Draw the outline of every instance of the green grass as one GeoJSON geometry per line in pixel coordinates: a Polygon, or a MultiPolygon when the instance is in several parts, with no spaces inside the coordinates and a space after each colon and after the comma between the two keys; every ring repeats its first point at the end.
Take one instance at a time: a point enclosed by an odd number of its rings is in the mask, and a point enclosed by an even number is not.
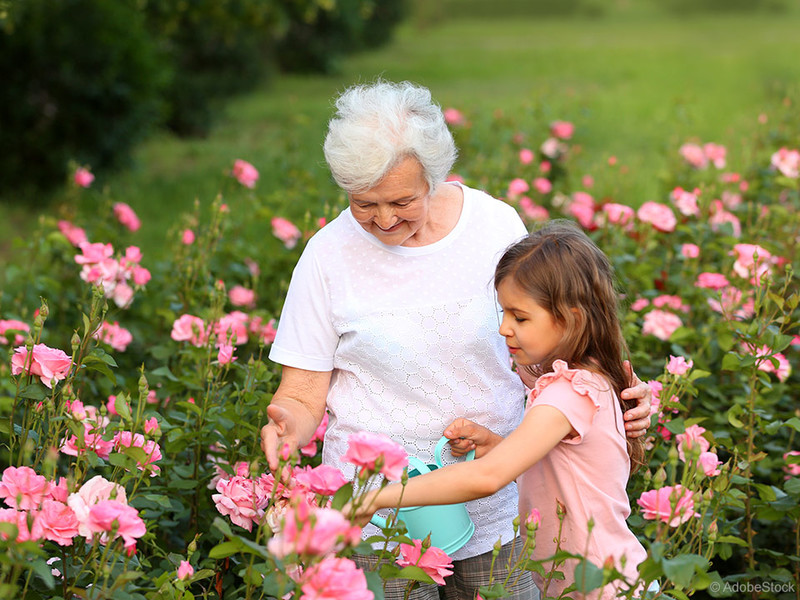
{"type": "MultiPolygon", "coordinates": [[[[292,197],[281,198],[280,192],[306,181],[319,190],[321,205],[338,195],[326,174],[321,146],[333,96],[347,85],[381,76],[390,79],[409,79],[430,87],[437,101],[475,115],[500,111],[525,123],[524,116],[536,112],[542,124],[557,118],[573,121],[577,125],[576,141],[582,148],[579,167],[591,173],[612,154],[630,168],[622,202],[637,204],[660,195],[658,175],[679,144],[691,138],[728,145],[732,170],[747,164],[736,157],[741,141],[755,130],[759,113],[771,111],[788,93],[797,104],[800,75],[800,15],[797,10],[785,14],[753,13],[693,15],[684,19],[660,15],[638,8],[601,19],[571,18],[454,19],[423,28],[412,20],[402,26],[389,46],[345,60],[337,76],[280,76],[268,86],[233,100],[207,140],[181,140],[164,133],[155,135],[137,150],[133,168],[118,174],[98,173],[97,187],[107,186],[111,199],[130,203],[145,224],[136,241],[156,252],[177,216],[191,209],[196,199],[205,205],[230,184],[227,173],[235,157],[249,160],[262,172],[256,193],[274,195],[277,202],[292,203],[292,197]]],[[[0,220],[0,239],[6,241],[32,221],[19,206],[0,220]]],[[[533,144],[544,138],[545,131],[524,131],[533,144]]]]}

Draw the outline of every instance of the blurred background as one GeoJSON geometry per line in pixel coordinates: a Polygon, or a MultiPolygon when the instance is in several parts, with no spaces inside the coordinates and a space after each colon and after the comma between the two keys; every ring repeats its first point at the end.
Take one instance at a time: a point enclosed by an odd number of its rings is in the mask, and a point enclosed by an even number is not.
{"type": "MultiPolygon", "coordinates": [[[[262,173],[256,194],[271,195],[278,211],[319,214],[339,196],[324,167],[321,146],[333,97],[347,85],[381,78],[408,79],[429,87],[443,108],[454,107],[476,123],[471,146],[487,158],[512,140],[497,134],[481,115],[514,119],[519,125],[518,136],[539,137],[534,129],[558,118],[575,123],[577,163],[587,174],[612,158],[625,166],[626,181],[614,189],[622,201],[635,206],[665,193],[660,177],[678,145],[691,140],[724,144],[735,166],[736,152],[777,106],[796,113],[800,75],[800,2],[789,0],[113,0],[0,0],[0,261],[14,260],[14,236],[25,236],[41,214],[68,217],[78,203],[127,202],[144,222],[138,243],[157,255],[175,216],[223,193],[235,158],[247,160],[262,173]],[[92,195],[77,196],[72,176],[77,167],[89,168],[96,177],[92,195]]],[[[486,190],[502,196],[503,188],[486,190]]]]}

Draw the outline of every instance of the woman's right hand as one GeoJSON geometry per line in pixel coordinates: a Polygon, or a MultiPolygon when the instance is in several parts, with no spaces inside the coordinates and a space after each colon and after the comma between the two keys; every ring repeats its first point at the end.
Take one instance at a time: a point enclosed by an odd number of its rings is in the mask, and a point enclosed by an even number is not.
{"type": "Polygon", "coordinates": [[[278,467],[279,453],[285,449],[289,453],[294,452],[298,447],[298,441],[296,431],[296,422],[291,412],[278,404],[271,404],[267,407],[268,423],[261,428],[261,447],[265,455],[270,468],[274,473],[278,467]]]}
{"type": "Polygon", "coordinates": [[[467,454],[470,450],[474,450],[476,458],[479,458],[487,453],[499,443],[503,438],[499,435],[484,427],[467,419],[459,418],[450,424],[444,431],[443,435],[449,439],[452,454],[457,457],[467,454]]]}

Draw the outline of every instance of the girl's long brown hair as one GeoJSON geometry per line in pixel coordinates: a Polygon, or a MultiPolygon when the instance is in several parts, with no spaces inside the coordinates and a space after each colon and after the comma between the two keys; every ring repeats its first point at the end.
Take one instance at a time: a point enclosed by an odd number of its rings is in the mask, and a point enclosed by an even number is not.
{"type": "MultiPolygon", "coordinates": [[[[619,321],[618,297],[613,269],[606,255],[571,221],[555,220],[549,222],[509,248],[500,260],[495,271],[495,288],[503,280],[509,277],[538,304],[552,314],[554,320],[564,328],[565,334],[557,348],[538,365],[529,368],[535,377],[551,371],[553,362],[558,359],[566,361],[570,368],[581,368],[601,373],[609,379],[623,412],[636,405],[637,400],[622,400],[621,391],[631,386],[631,380],[622,363],[629,355],[619,321]]],[[[643,463],[644,447],[641,438],[632,440],[626,437],[632,473],[643,463]]]]}

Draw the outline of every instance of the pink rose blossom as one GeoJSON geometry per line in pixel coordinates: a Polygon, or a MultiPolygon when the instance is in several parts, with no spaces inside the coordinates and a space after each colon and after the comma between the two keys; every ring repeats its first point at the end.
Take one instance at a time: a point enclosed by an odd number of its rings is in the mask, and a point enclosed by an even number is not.
{"type": "Polygon", "coordinates": [[[653,335],[658,338],[667,341],[676,330],[682,326],[682,320],[676,315],[666,311],[656,309],[651,311],[645,315],[642,330],[643,335],[653,335]]]}
{"type": "Polygon", "coordinates": [[[746,343],[743,347],[743,352],[753,355],[759,359],[756,363],[759,370],[769,373],[774,373],[780,381],[784,381],[791,373],[791,366],[789,362],[783,354],[773,352],[768,346],[764,345],[757,349],[746,343]]]}
{"type": "Polygon", "coordinates": [[[315,493],[330,496],[334,495],[339,489],[348,482],[340,470],[332,466],[323,464],[311,469],[300,472],[296,475],[296,480],[298,484],[303,486],[315,493]]]}
{"type": "MultiPolygon", "coordinates": [[[[544,141],[540,147],[540,152],[545,156],[551,159],[556,159],[567,153],[567,146],[557,138],[551,137],[544,141]]],[[[544,165],[544,160],[540,167],[544,165]]]]}
{"type": "Polygon", "coordinates": [[[686,453],[697,453],[697,455],[708,451],[710,447],[710,443],[702,434],[706,432],[706,429],[698,425],[694,424],[686,427],[684,433],[676,435],[676,441],[678,445],[678,453],[681,460],[686,461],[686,453]]]}
{"type": "Polygon", "coordinates": [[[541,194],[547,194],[551,192],[553,188],[553,186],[549,179],[542,177],[536,177],[533,182],[534,189],[541,194]]]}
{"type": "Polygon", "coordinates": [[[59,502],[66,503],[69,493],[67,481],[65,477],[60,477],[57,482],[50,482],[48,493],[50,498],[59,502]]]}
{"type": "Polygon", "coordinates": [[[679,187],[675,187],[671,193],[671,198],[676,207],[682,215],[689,216],[698,216],[700,211],[698,205],[698,198],[699,190],[695,189],[693,192],[689,192],[679,187]]]}
{"type": "Polygon", "coordinates": [[[156,417],[152,417],[147,419],[144,424],[144,428],[145,434],[150,435],[158,431],[159,429],[159,425],[158,421],[156,417]]]}
{"type": "Polygon", "coordinates": [[[259,178],[259,173],[253,165],[246,161],[239,159],[235,159],[232,174],[240,184],[250,189],[254,188],[256,183],[259,178]]]}
{"type": "Polygon", "coordinates": [[[737,208],[742,204],[743,200],[741,194],[735,193],[726,190],[722,192],[721,199],[723,206],[728,209],[733,210],[737,208]]]}
{"type": "Polygon", "coordinates": [[[113,324],[104,321],[93,335],[93,337],[107,344],[119,352],[124,352],[132,341],[132,334],[126,329],[120,326],[116,320],[113,324]]]}
{"type": "Polygon", "coordinates": [[[269,492],[265,490],[261,482],[240,476],[235,476],[228,479],[222,479],[217,482],[216,489],[217,493],[211,496],[219,513],[224,516],[228,516],[233,523],[251,531],[253,523],[260,523],[264,515],[264,510],[269,500],[269,492]]]}
{"type": "Polygon", "coordinates": [[[197,347],[204,346],[208,339],[208,333],[207,328],[204,322],[201,318],[188,314],[184,314],[175,321],[171,333],[171,338],[176,341],[187,341],[197,347]]]}
{"type": "Polygon", "coordinates": [[[223,316],[215,326],[214,330],[217,336],[217,346],[230,340],[231,344],[240,345],[247,343],[248,339],[248,329],[247,324],[249,316],[241,311],[233,311],[223,316]]]}
{"type": "Polygon", "coordinates": [[[539,167],[539,171],[544,174],[546,174],[550,172],[552,167],[551,162],[545,160],[540,163],[539,167]]]}
{"type": "Polygon", "coordinates": [[[615,203],[607,203],[603,205],[602,210],[606,217],[608,222],[617,225],[625,226],[632,223],[635,214],[634,209],[626,205],[615,203]]]}
{"type": "Polygon", "coordinates": [[[324,557],[340,551],[359,542],[361,538],[361,528],[352,524],[339,510],[315,507],[301,501],[285,512],[283,529],[267,543],[270,551],[281,559],[292,553],[300,555],[324,557]]]}
{"type": "Polygon", "coordinates": [[[114,499],[122,503],[127,503],[126,491],[121,485],[108,481],[98,474],[83,484],[78,491],[69,495],[67,503],[75,515],[79,523],[78,528],[78,533],[87,539],[91,539],[92,532],[88,525],[90,508],[102,500],[114,499]]]}
{"type": "Polygon", "coordinates": [[[9,344],[9,341],[6,337],[6,332],[10,331],[15,332],[13,341],[11,343],[18,345],[23,344],[26,338],[19,332],[30,332],[30,326],[21,321],[13,319],[8,320],[0,320],[0,344],[9,344]]]}
{"type": "Polygon", "coordinates": [[[649,300],[645,298],[638,298],[631,304],[630,311],[638,312],[649,306],[650,304],[649,300]]]}
{"type": "Polygon", "coordinates": [[[445,584],[444,578],[452,574],[452,562],[449,556],[442,550],[436,547],[432,546],[423,551],[421,540],[413,539],[413,545],[404,544],[400,544],[400,548],[401,556],[396,561],[398,565],[402,567],[411,566],[416,566],[423,570],[432,580],[440,586],[445,584]]]}
{"type": "Polygon", "coordinates": [[[594,186],[594,178],[590,175],[587,174],[582,177],[581,181],[582,185],[586,188],[590,188],[594,186]]]}
{"type": "Polygon", "coordinates": [[[703,471],[706,476],[712,477],[720,474],[721,470],[718,468],[721,463],[716,453],[706,451],[701,453],[698,458],[698,466],[703,471]]]}
{"type": "Polygon", "coordinates": [[[73,176],[74,183],[81,187],[87,188],[94,182],[95,176],[87,169],[83,167],[78,167],[73,176]]]}
{"type": "Polygon", "coordinates": [[[752,317],[755,313],[754,298],[751,290],[746,297],[741,290],[733,286],[729,286],[719,290],[719,300],[710,297],[707,301],[710,308],[715,311],[724,315],[728,318],[744,319],[752,317]]]}
{"type": "Polygon", "coordinates": [[[783,147],[771,155],[770,165],[786,177],[796,179],[800,176],[800,151],[795,149],[791,150],[783,147]]]}
{"type": "Polygon", "coordinates": [[[651,224],[656,230],[664,232],[673,232],[677,224],[677,220],[670,207],[660,203],[649,201],[643,204],[637,211],[637,216],[642,222],[651,224]]]}
{"type": "Polygon", "coordinates": [[[255,304],[256,296],[254,291],[239,285],[235,285],[229,290],[228,295],[230,301],[234,306],[253,307],[255,304]]]}
{"type": "Polygon", "coordinates": [[[762,277],[771,274],[772,266],[774,260],[772,254],[768,251],[760,246],[755,244],[736,244],[730,254],[737,257],[733,267],[734,272],[741,277],[750,280],[751,283],[758,285],[762,277]]]}
{"type": "Polygon", "coordinates": [[[301,236],[301,232],[293,223],[286,219],[281,217],[273,217],[271,221],[273,235],[282,241],[287,249],[291,249],[295,247],[301,236]]]}
{"type": "Polygon", "coordinates": [[[531,526],[536,527],[540,526],[541,520],[541,515],[538,509],[533,508],[525,519],[524,523],[531,526]]]}
{"type": "Polygon", "coordinates": [[[85,231],[81,228],[74,225],[68,221],[64,220],[58,220],[58,226],[59,230],[73,246],[79,247],[83,243],[87,243],[88,241],[85,231]]]}
{"type": "Polygon", "coordinates": [[[519,151],[519,159],[521,164],[526,165],[531,163],[534,158],[534,153],[529,148],[524,148],[519,151]]]}
{"type": "Polygon", "coordinates": [[[452,125],[462,125],[465,123],[465,119],[462,113],[458,109],[454,108],[446,108],[443,112],[444,118],[447,124],[452,125]]]}
{"type": "Polygon", "coordinates": [[[104,440],[101,432],[95,432],[95,425],[88,421],[84,421],[84,440],[82,446],[77,436],[73,435],[63,441],[59,449],[62,454],[73,456],[78,456],[89,450],[93,451],[97,456],[106,460],[110,457],[110,453],[114,446],[114,442],[104,440]]]}
{"type": "Polygon", "coordinates": [[[507,194],[511,199],[522,194],[526,193],[530,188],[529,184],[524,179],[518,178],[514,178],[509,184],[507,194]]]}
{"type": "Polygon", "coordinates": [[[95,243],[87,243],[80,244],[79,248],[83,254],[75,256],[75,261],[79,264],[83,264],[100,263],[113,255],[113,247],[111,244],[95,243]]]}
{"type": "Polygon", "coordinates": [[[187,561],[182,560],[177,570],[177,579],[184,581],[190,579],[194,573],[194,569],[191,564],[187,561]]]}
{"type": "Polygon", "coordinates": [[[67,354],[60,350],[51,348],[43,344],[35,344],[32,350],[32,357],[28,356],[27,348],[22,346],[15,348],[15,353],[12,359],[12,374],[17,375],[24,372],[30,375],[37,376],[45,386],[52,389],[53,380],[57,382],[66,378],[72,366],[72,360],[67,354]]]}
{"type": "Polygon", "coordinates": [[[715,143],[706,143],[703,147],[703,152],[710,163],[714,165],[715,168],[722,169],[726,167],[726,147],[715,143]]]}
{"type": "Polygon", "coordinates": [[[192,230],[187,228],[182,233],[181,242],[185,245],[190,245],[194,243],[195,239],[195,234],[192,230]]]}
{"type": "Polygon", "coordinates": [[[236,360],[234,353],[235,348],[232,344],[224,343],[219,346],[217,358],[218,364],[223,365],[230,364],[236,360]]]}
{"type": "Polygon", "coordinates": [[[398,481],[401,477],[404,469],[408,464],[408,456],[404,447],[382,434],[361,431],[351,434],[348,439],[348,449],[341,460],[372,471],[378,471],[391,481],[398,481]]]}
{"type": "Polygon", "coordinates": [[[708,165],[708,159],[702,147],[697,144],[691,143],[686,143],[680,147],[679,152],[685,161],[691,166],[696,169],[705,169],[708,165]]]}
{"type": "Polygon", "coordinates": [[[326,412],[322,420],[316,429],[308,444],[300,449],[301,454],[308,456],[314,456],[317,452],[317,441],[323,441],[324,437],[329,421],[329,414],[326,412]]]}
{"type": "Polygon", "coordinates": [[[546,208],[539,205],[534,204],[532,200],[527,196],[523,196],[519,201],[519,205],[527,219],[536,222],[542,222],[549,219],[549,213],[546,208]]]}
{"type": "Polygon", "coordinates": [[[729,286],[731,284],[723,274],[708,272],[699,273],[695,286],[697,287],[715,290],[720,290],[729,286]]]}
{"type": "Polygon", "coordinates": [[[653,307],[660,308],[666,307],[677,311],[681,311],[687,313],[689,312],[689,306],[685,304],[680,296],[670,295],[659,295],[652,300],[653,307]]]}
{"type": "Polygon", "coordinates": [[[678,356],[678,357],[670,355],[670,357],[666,367],[667,371],[671,374],[679,376],[683,375],[689,371],[693,366],[693,362],[691,359],[687,361],[684,356],[678,356]]]}
{"type": "Polygon", "coordinates": [[[681,245],[681,255],[687,259],[691,259],[698,258],[700,254],[700,248],[696,244],[686,243],[681,245]]]}
{"type": "Polygon", "coordinates": [[[32,537],[39,539],[46,539],[54,542],[62,546],[71,546],[74,537],[78,535],[79,522],[74,512],[67,504],[53,500],[48,499],[43,502],[40,510],[35,517],[32,529],[32,537]]]}
{"type": "Polygon", "coordinates": [[[143,286],[147,284],[151,279],[151,274],[148,269],[137,265],[133,269],[132,274],[133,280],[135,285],[139,286],[143,286]]]}
{"type": "Polygon", "coordinates": [[[789,451],[783,454],[783,458],[787,464],[782,468],[787,474],[789,476],[800,476],[800,465],[797,458],[792,458],[800,456],[800,451],[789,451]]]}
{"type": "Polygon", "coordinates": [[[162,459],[161,449],[158,443],[152,440],[146,440],[142,434],[125,431],[118,431],[113,437],[114,446],[117,452],[121,452],[125,448],[131,448],[135,447],[142,448],[145,454],[144,462],[137,461],[137,467],[142,470],[149,470],[151,477],[157,475],[160,471],[160,467],[154,464],[152,464],[162,459]]]}
{"type": "Polygon", "coordinates": [[[102,500],[90,507],[88,520],[86,525],[91,532],[103,534],[101,538],[103,543],[107,543],[108,534],[115,530],[115,540],[118,536],[123,538],[125,548],[129,550],[135,548],[136,539],[142,537],[146,532],[146,527],[136,509],[118,500],[102,500]]]}
{"type": "Polygon", "coordinates": [[[43,501],[49,494],[50,484],[45,477],[38,475],[32,468],[25,466],[19,467],[9,466],[3,472],[0,482],[0,496],[10,508],[24,510],[37,510],[43,501]]]}
{"type": "Polygon", "coordinates": [[[558,120],[551,123],[550,128],[550,132],[554,137],[565,140],[571,138],[574,132],[574,125],[570,122],[558,120]]]}
{"type": "MultiPolygon", "coordinates": [[[[0,508],[0,523],[10,523],[16,526],[18,531],[17,536],[15,541],[19,543],[33,539],[28,524],[28,517],[29,513],[26,511],[21,511],[11,508],[0,508]]],[[[7,540],[9,537],[5,534],[0,534],[0,539],[7,540]]]]}
{"type": "Polygon", "coordinates": [[[113,203],[113,210],[116,217],[120,223],[128,229],[133,232],[137,231],[141,226],[140,220],[132,208],[128,204],[121,202],[113,203]]]}
{"type": "Polygon", "coordinates": [[[666,486],[657,490],[651,490],[643,493],[636,502],[643,508],[643,518],[650,520],[658,519],[672,527],[674,527],[700,515],[694,511],[694,504],[692,491],[679,485],[675,486],[666,486]]]}
{"type": "Polygon", "coordinates": [[[329,557],[311,566],[302,576],[301,596],[299,600],[374,600],[374,594],[368,589],[365,574],[354,562],[347,558],[329,557]]]}
{"type": "Polygon", "coordinates": [[[732,213],[726,210],[720,200],[713,200],[711,204],[711,216],[709,219],[709,223],[713,231],[718,231],[724,224],[730,224],[732,229],[733,236],[737,238],[741,236],[741,224],[739,219],[732,213]]]}

